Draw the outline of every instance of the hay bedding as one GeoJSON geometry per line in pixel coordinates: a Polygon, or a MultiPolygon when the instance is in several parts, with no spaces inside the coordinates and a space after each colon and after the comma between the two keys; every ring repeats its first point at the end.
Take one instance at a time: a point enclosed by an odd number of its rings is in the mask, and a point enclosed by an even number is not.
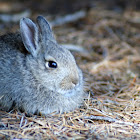
{"type": "Polygon", "coordinates": [[[86,17],[74,23],[56,27],[54,29],[58,42],[77,44],[83,46],[86,52],[82,52],[74,53],[78,63],[84,73],[86,84],[85,89],[87,93],[87,96],[84,101],[84,105],[72,112],[61,114],[50,114],[46,116],[34,116],[28,117],[25,113],[21,113],[17,111],[5,112],[0,111],[0,139],[41,139],[107,139],[112,140],[123,139],[140,139],[140,70],[140,55],[139,57],[140,49],[139,47],[140,43],[140,12],[132,11],[126,11],[122,14],[116,13],[116,12],[98,9],[92,9],[87,13],[86,17]]]}

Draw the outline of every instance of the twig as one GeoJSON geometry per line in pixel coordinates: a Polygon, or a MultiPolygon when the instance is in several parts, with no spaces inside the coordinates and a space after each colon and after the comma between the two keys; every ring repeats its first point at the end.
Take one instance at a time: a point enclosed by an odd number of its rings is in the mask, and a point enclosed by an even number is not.
{"type": "Polygon", "coordinates": [[[88,53],[86,49],[85,49],[81,46],[76,45],[72,44],[60,44],[61,46],[71,51],[79,52],[84,53],[88,53]]]}
{"type": "Polygon", "coordinates": [[[102,120],[110,122],[116,122],[118,120],[108,117],[98,116],[94,116],[92,115],[90,116],[85,116],[84,119],[98,120],[102,120]]]}
{"type": "Polygon", "coordinates": [[[73,14],[70,14],[63,17],[58,17],[53,21],[49,23],[53,26],[59,26],[63,24],[70,23],[80,19],[86,16],[86,12],[84,11],[80,11],[73,14]]]}
{"type": "Polygon", "coordinates": [[[1,95],[0,97],[0,101],[2,99],[4,95],[1,95]]]}
{"type": "Polygon", "coordinates": [[[110,122],[114,122],[120,124],[128,125],[135,126],[133,125],[140,127],[140,124],[128,122],[121,121],[113,118],[101,116],[96,116],[93,115],[89,116],[84,116],[84,119],[99,120],[101,120],[110,122]]]}
{"type": "Polygon", "coordinates": [[[22,116],[20,123],[20,129],[22,127],[23,119],[24,121],[24,116],[22,116]]]}
{"type": "Polygon", "coordinates": [[[31,14],[30,10],[28,10],[24,11],[24,12],[12,15],[4,14],[0,14],[0,21],[7,23],[12,22],[17,22],[23,17],[29,17],[31,14]]]}

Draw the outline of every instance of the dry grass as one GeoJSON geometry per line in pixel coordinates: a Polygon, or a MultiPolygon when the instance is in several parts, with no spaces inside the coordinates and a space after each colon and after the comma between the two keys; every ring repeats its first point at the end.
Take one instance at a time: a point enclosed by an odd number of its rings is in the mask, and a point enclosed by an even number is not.
{"type": "Polygon", "coordinates": [[[61,114],[50,114],[46,116],[34,116],[28,117],[16,111],[9,113],[0,111],[0,139],[12,139],[16,138],[33,139],[103,139],[115,140],[120,139],[140,139],[140,67],[140,26],[140,12],[132,11],[125,11],[121,14],[101,9],[91,9],[87,14],[87,16],[83,19],[74,24],[70,24],[55,28],[56,35],[59,42],[76,44],[84,47],[88,51],[85,53],[74,53],[75,56],[79,65],[82,69],[85,75],[87,96],[82,107],[72,112],[61,114]]]}

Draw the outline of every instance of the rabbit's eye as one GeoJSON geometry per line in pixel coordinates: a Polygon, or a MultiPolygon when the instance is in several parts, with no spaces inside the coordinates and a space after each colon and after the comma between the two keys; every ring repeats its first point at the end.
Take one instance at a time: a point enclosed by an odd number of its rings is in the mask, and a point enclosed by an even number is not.
{"type": "Polygon", "coordinates": [[[48,61],[48,67],[53,68],[57,68],[57,63],[53,61],[48,61]]]}

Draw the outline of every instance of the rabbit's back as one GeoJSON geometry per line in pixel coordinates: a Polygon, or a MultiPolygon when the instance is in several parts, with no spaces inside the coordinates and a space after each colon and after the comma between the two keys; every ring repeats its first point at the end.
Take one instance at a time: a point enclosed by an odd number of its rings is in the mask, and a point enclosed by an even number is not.
{"type": "Polygon", "coordinates": [[[21,37],[18,33],[16,34],[9,34],[1,36],[0,37],[0,97],[2,97],[2,103],[0,101],[0,105],[5,107],[8,109],[10,109],[13,104],[13,97],[17,97],[16,92],[14,91],[22,90],[23,79],[21,71],[21,65],[23,65],[25,56],[27,52],[26,51],[22,42],[21,37]]]}
{"type": "MultiPolygon", "coordinates": [[[[0,54],[1,54],[0,56],[7,57],[9,56],[10,57],[14,57],[12,58],[16,57],[16,53],[25,53],[26,55],[27,51],[24,46],[22,41],[21,36],[19,33],[10,33],[5,35],[0,36],[0,54]]],[[[3,57],[0,57],[1,58],[3,57]]]]}
{"type": "MultiPolygon", "coordinates": [[[[19,66],[20,61],[18,61],[19,56],[24,56],[24,53],[21,52],[23,52],[22,49],[23,44],[22,43],[21,38],[19,34],[9,34],[7,35],[1,36],[0,39],[0,78],[1,76],[0,81],[1,81],[0,83],[2,83],[6,80],[10,80],[12,79],[8,76],[12,75],[14,76],[16,75],[12,73],[15,72],[17,72],[20,65],[19,66]],[[7,79],[5,78],[2,77],[7,77],[7,79]],[[9,77],[10,79],[8,79],[9,77]]],[[[24,50],[24,47],[23,48],[24,50]]],[[[0,85],[1,87],[1,84],[0,85]]]]}
{"type": "MultiPolygon", "coordinates": [[[[1,77],[6,76],[7,76],[8,79],[8,75],[12,74],[12,72],[18,72],[18,68],[20,68],[20,66],[23,62],[22,61],[24,60],[25,56],[27,53],[27,52],[22,42],[20,34],[16,33],[18,34],[9,34],[1,36],[0,37],[0,75],[1,77]]],[[[0,80],[5,80],[1,78],[0,78],[0,80]]],[[[2,84],[2,81],[1,82],[2,84]]]]}

